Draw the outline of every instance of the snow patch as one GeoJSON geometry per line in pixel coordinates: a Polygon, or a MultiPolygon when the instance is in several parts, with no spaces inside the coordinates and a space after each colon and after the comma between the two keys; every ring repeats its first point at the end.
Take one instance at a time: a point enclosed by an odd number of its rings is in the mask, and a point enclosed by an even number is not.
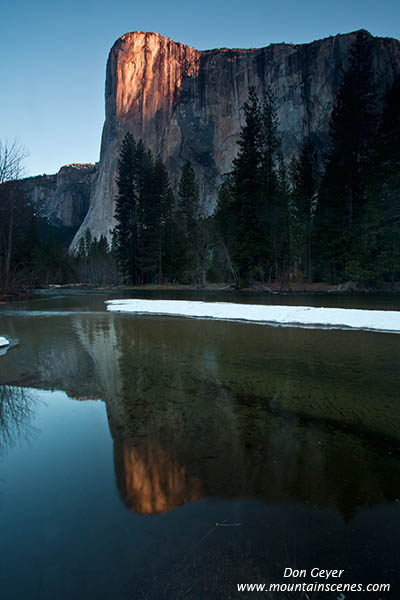
{"type": "Polygon", "coordinates": [[[378,331],[392,333],[400,333],[400,311],[372,310],[314,307],[306,306],[255,305],[224,302],[211,302],[164,300],[119,299],[106,301],[108,311],[142,314],[164,315],[190,317],[195,318],[253,322],[261,324],[276,324],[288,326],[343,329],[347,328],[378,331]]]}
{"type": "Polygon", "coordinates": [[[8,339],[4,337],[0,337],[0,347],[6,346],[10,344],[9,340],[8,339]]]}

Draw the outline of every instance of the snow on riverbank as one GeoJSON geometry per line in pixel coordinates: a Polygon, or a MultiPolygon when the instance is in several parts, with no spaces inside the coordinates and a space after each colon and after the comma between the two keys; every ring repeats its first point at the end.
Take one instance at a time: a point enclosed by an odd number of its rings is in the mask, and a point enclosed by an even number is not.
{"type": "Polygon", "coordinates": [[[0,347],[6,346],[10,344],[9,340],[8,339],[4,337],[0,337],[0,347]]]}
{"type": "Polygon", "coordinates": [[[111,311],[141,314],[165,315],[209,319],[248,321],[257,323],[322,328],[333,328],[338,329],[347,328],[382,331],[393,333],[400,333],[400,311],[370,310],[334,308],[322,308],[302,306],[256,305],[231,303],[227,302],[211,302],[164,300],[119,299],[107,301],[107,310],[111,311]]]}

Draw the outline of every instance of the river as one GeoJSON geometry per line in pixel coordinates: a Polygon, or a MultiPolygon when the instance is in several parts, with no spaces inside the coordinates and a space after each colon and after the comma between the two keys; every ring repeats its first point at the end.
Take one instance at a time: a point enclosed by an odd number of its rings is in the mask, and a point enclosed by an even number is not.
{"type": "MultiPolygon", "coordinates": [[[[253,598],[255,594],[237,593],[238,582],[277,583],[325,582],[309,575],[312,568],[345,570],[336,583],[390,583],[393,593],[367,594],[372,598],[400,597],[398,542],[400,531],[400,336],[366,331],[320,330],[154,316],[139,316],[106,312],[104,301],[124,296],[113,292],[76,292],[63,290],[36,294],[31,300],[0,306],[0,332],[16,345],[0,358],[0,591],[5,599],[57,600],[198,599],[253,598]],[[283,577],[286,568],[306,569],[307,578],[283,577]]],[[[216,300],[400,310],[400,297],[320,295],[279,296],[183,293],[135,293],[136,297],[216,300]]],[[[309,592],[309,598],[351,598],[351,593],[309,592]]],[[[273,594],[273,598],[306,598],[305,594],[273,594]]]]}

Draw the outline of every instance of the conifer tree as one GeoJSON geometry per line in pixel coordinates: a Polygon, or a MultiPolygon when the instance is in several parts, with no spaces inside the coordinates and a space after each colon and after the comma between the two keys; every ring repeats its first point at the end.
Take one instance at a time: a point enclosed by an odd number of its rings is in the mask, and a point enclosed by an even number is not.
{"type": "Polygon", "coordinates": [[[351,48],[348,67],[338,93],[337,99],[330,119],[330,147],[326,157],[325,171],[321,184],[316,212],[314,233],[315,253],[318,257],[320,278],[339,281],[344,275],[346,263],[351,257],[353,243],[362,215],[362,211],[366,201],[369,171],[373,158],[377,122],[376,109],[376,94],[372,80],[372,70],[371,37],[368,32],[359,31],[351,48]]]}
{"type": "Polygon", "coordinates": [[[372,168],[368,189],[368,198],[365,208],[356,247],[357,252],[348,267],[351,272],[352,279],[362,284],[381,286],[384,281],[392,283],[400,280],[400,149],[398,141],[400,137],[400,74],[394,80],[385,98],[384,107],[378,138],[376,161],[372,168]]]}
{"type": "Polygon", "coordinates": [[[207,257],[211,239],[211,220],[205,217],[203,213],[199,190],[195,174],[190,162],[188,160],[184,166],[178,188],[178,197],[176,217],[177,228],[180,236],[181,272],[186,272],[186,275],[190,275],[194,282],[202,287],[206,284],[207,257]]]}
{"type": "Polygon", "coordinates": [[[242,283],[246,283],[252,270],[260,264],[265,251],[265,234],[262,230],[261,222],[265,214],[262,199],[262,177],[261,168],[263,156],[262,117],[260,104],[254,87],[250,87],[248,99],[244,106],[245,123],[241,130],[238,143],[239,149],[238,156],[234,159],[232,175],[233,183],[232,224],[235,242],[232,251],[232,258],[235,264],[242,283]]]}
{"type": "Polygon", "coordinates": [[[146,150],[142,142],[143,141],[139,141],[136,147],[135,158],[135,186],[137,198],[137,209],[135,226],[137,242],[137,283],[149,283],[153,281],[153,277],[157,262],[154,238],[154,232],[153,195],[154,191],[153,178],[153,158],[151,152],[146,150]]]}
{"type": "Polygon", "coordinates": [[[280,270],[287,261],[287,193],[283,164],[280,160],[280,142],[278,132],[278,121],[271,94],[268,90],[261,105],[254,87],[250,87],[248,100],[244,106],[245,121],[240,134],[238,156],[234,159],[232,173],[222,184],[219,195],[216,216],[223,239],[231,272],[236,274],[242,285],[253,279],[264,280],[265,276],[277,277],[280,270]]]}
{"type": "Polygon", "coordinates": [[[122,274],[127,282],[142,283],[162,282],[164,275],[164,265],[168,259],[166,258],[167,232],[170,228],[174,201],[168,174],[161,160],[154,160],[150,151],[146,150],[142,142],[136,143],[131,135],[127,134],[121,145],[117,176],[118,194],[116,200],[116,210],[115,214],[117,225],[113,232],[112,247],[111,254],[116,256],[122,274]]]}
{"type": "Polygon", "coordinates": [[[219,189],[216,209],[214,215],[217,231],[222,249],[222,255],[225,260],[227,274],[232,277],[235,283],[238,284],[238,275],[232,261],[233,251],[236,241],[237,222],[235,212],[233,189],[234,183],[232,173],[228,173],[225,177],[219,189]]]}
{"type": "Polygon", "coordinates": [[[181,241],[181,250],[182,270],[189,272],[193,275],[197,267],[197,225],[201,216],[201,209],[200,196],[195,174],[190,162],[189,160],[184,165],[178,187],[176,221],[179,229],[181,241]]]}
{"type": "Polygon", "coordinates": [[[115,230],[115,246],[117,259],[121,274],[126,281],[137,282],[137,254],[138,246],[137,223],[137,197],[135,177],[136,161],[136,144],[131,134],[127,133],[121,145],[117,171],[117,180],[118,192],[115,203],[115,216],[117,223],[115,230]]]}
{"type": "Polygon", "coordinates": [[[287,261],[289,249],[288,240],[288,195],[286,171],[280,151],[280,141],[278,133],[278,120],[271,92],[268,89],[264,96],[262,107],[262,127],[261,131],[262,145],[261,178],[261,204],[258,211],[260,218],[265,241],[264,268],[269,280],[273,277],[278,280],[280,270],[288,267],[287,261]]]}
{"type": "Polygon", "coordinates": [[[272,252],[271,256],[272,260],[271,266],[274,272],[275,279],[279,279],[282,273],[286,279],[292,277],[292,245],[291,234],[290,211],[290,190],[288,173],[282,155],[280,155],[276,172],[277,186],[275,194],[270,196],[270,202],[273,203],[273,218],[270,223],[270,235],[272,252]]]}
{"type": "Polygon", "coordinates": [[[143,261],[142,262],[142,268],[145,281],[156,281],[161,284],[163,280],[164,263],[163,256],[166,235],[166,224],[170,216],[173,206],[174,201],[168,174],[164,165],[161,160],[157,160],[154,164],[151,165],[148,195],[148,199],[142,206],[141,241],[143,261]]]}
{"type": "Polygon", "coordinates": [[[190,161],[187,161],[184,166],[178,188],[178,218],[184,230],[185,237],[189,238],[194,228],[195,223],[201,217],[201,209],[200,196],[195,174],[190,161]]]}
{"type": "Polygon", "coordinates": [[[317,198],[319,178],[319,171],[315,146],[309,137],[304,140],[300,150],[299,157],[292,160],[291,167],[291,173],[292,191],[291,195],[292,215],[292,233],[295,258],[296,265],[303,269],[305,277],[311,283],[313,270],[312,251],[312,233],[313,217],[317,198]]]}

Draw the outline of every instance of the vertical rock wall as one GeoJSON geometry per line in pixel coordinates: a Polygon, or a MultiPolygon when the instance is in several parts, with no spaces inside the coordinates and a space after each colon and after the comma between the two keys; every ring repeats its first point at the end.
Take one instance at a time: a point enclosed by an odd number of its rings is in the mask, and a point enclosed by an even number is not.
{"type": "MultiPolygon", "coordinates": [[[[106,113],[97,178],[92,190],[89,211],[70,248],[75,249],[87,226],[97,238],[103,234],[109,236],[114,224],[115,173],[119,146],[128,130],[165,162],[175,187],[185,160],[190,160],[198,178],[205,210],[209,212],[213,209],[222,175],[230,170],[237,148],[237,142],[243,118],[242,108],[247,97],[249,85],[254,85],[261,96],[269,86],[274,95],[280,122],[283,155],[288,158],[297,151],[304,135],[311,135],[321,152],[327,146],[329,118],[347,62],[349,51],[356,34],[339,35],[303,45],[275,44],[259,49],[221,49],[202,51],[174,42],[155,33],[134,32],[122,36],[113,46],[108,59],[105,91],[106,113]]],[[[400,69],[400,42],[389,38],[372,38],[374,57],[374,76],[382,93],[400,69]]]]}
{"type": "Polygon", "coordinates": [[[81,225],[89,209],[92,183],[96,170],[95,166],[91,164],[74,164],[61,167],[57,175],[44,175],[26,178],[20,181],[21,188],[31,202],[39,216],[45,218],[53,225],[70,228],[76,231],[81,225]]]}

